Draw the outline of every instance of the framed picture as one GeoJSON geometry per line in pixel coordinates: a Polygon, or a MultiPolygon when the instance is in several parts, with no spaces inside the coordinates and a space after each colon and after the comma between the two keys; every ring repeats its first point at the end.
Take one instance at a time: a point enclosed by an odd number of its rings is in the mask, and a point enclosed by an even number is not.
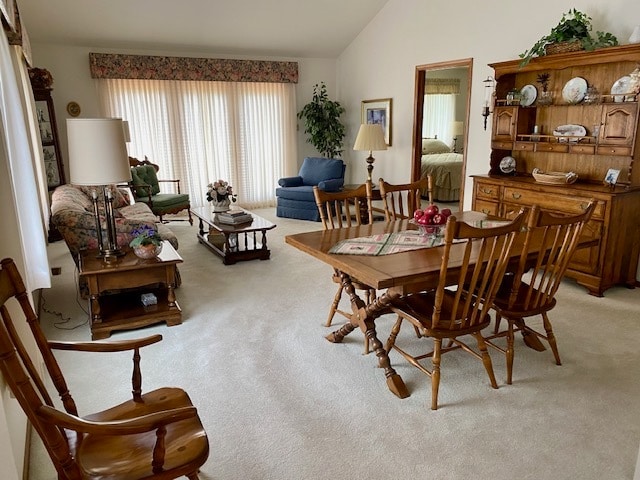
{"type": "Polygon", "coordinates": [[[614,169],[609,169],[605,177],[604,182],[607,185],[614,186],[617,182],[617,180],[620,173],[620,170],[614,169]]]}
{"type": "Polygon", "coordinates": [[[385,99],[365,100],[361,102],[361,123],[366,124],[378,124],[382,125],[385,137],[385,142],[388,147],[392,145],[392,98],[387,98],[385,99]]]}

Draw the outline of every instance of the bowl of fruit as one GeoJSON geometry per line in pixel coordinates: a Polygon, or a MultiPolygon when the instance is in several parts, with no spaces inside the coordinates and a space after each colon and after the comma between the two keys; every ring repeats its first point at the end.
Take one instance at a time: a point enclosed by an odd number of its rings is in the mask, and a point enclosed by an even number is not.
{"type": "Polygon", "coordinates": [[[444,227],[448,218],[452,213],[449,208],[440,209],[436,204],[431,204],[422,209],[418,209],[414,211],[413,219],[412,223],[416,224],[420,233],[427,236],[438,237],[444,235],[444,227]]]}

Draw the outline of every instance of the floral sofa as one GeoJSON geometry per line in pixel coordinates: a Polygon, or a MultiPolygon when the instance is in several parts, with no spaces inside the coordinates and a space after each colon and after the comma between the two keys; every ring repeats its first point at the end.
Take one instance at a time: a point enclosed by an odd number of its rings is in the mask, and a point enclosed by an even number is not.
{"type": "MultiPolygon", "coordinates": [[[[84,249],[94,249],[98,248],[96,225],[91,194],[93,188],[68,184],[59,186],[52,194],[51,211],[51,220],[62,236],[74,259],[77,264],[79,252],[84,249]]],[[[119,247],[127,246],[133,237],[132,231],[143,226],[149,226],[155,228],[163,239],[169,241],[177,250],[178,240],[174,233],[166,226],[157,222],[156,217],[145,203],[130,204],[127,192],[112,186],[113,203],[116,228],[117,243],[119,247]]],[[[99,198],[99,205],[104,205],[103,201],[99,198]]]]}

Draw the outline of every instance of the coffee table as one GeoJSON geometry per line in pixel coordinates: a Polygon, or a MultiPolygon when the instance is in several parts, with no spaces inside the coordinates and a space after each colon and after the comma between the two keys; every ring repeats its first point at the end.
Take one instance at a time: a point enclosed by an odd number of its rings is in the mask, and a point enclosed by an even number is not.
{"type": "Polygon", "coordinates": [[[108,338],[112,331],[132,329],[164,321],[168,326],[179,325],[182,321],[181,310],[176,300],[174,289],[176,285],[176,265],[184,261],[168,241],[164,241],[161,254],[157,258],[146,260],[139,259],[128,246],[125,255],[112,262],[107,263],[97,256],[97,250],[86,250],[81,253],[79,264],[80,277],[86,280],[89,291],[89,314],[93,340],[108,338]],[[156,305],[143,306],[141,298],[142,293],[153,293],[157,299],[156,305]]]}
{"type": "Polygon", "coordinates": [[[266,232],[276,227],[276,225],[250,211],[244,210],[253,217],[252,222],[235,225],[222,224],[218,222],[215,215],[209,206],[191,208],[191,213],[199,219],[199,229],[197,236],[199,242],[221,257],[225,265],[235,264],[236,262],[255,259],[266,260],[270,258],[270,251],[267,246],[266,232]],[[207,224],[207,230],[204,229],[207,224]]]}

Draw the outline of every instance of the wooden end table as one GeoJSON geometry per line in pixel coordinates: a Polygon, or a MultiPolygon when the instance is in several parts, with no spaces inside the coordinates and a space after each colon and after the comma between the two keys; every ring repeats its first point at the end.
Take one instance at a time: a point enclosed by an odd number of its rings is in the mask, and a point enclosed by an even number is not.
{"type": "Polygon", "coordinates": [[[181,324],[182,320],[181,310],[175,298],[176,276],[176,265],[184,261],[168,241],[164,241],[161,254],[156,258],[148,260],[139,259],[128,246],[125,255],[112,262],[108,263],[98,256],[96,250],[86,250],[81,253],[79,265],[80,277],[86,280],[89,292],[89,314],[93,340],[108,338],[113,330],[126,330],[145,326],[164,321],[169,326],[181,324]],[[143,306],[141,298],[142,293],[153,293],[157,299],[156,305],[143,306]]]}
{"type": "Polygon", "coordinates": [[[266,260],[270,258],[270,251],[267,246],[266,232],[277,226],[252,212],[247,211],[253,218],[252,222],[235,225],[222,224],[217,221],[209,206],[197,207],[191,209],[192,214],[199,219],[199,229],[197,236],[199,242],[221,257],[225,265],[235,264],[236,262],[255,259],[266,260]],[[208,227],[205,232],[205,223],[208,227]]]}

